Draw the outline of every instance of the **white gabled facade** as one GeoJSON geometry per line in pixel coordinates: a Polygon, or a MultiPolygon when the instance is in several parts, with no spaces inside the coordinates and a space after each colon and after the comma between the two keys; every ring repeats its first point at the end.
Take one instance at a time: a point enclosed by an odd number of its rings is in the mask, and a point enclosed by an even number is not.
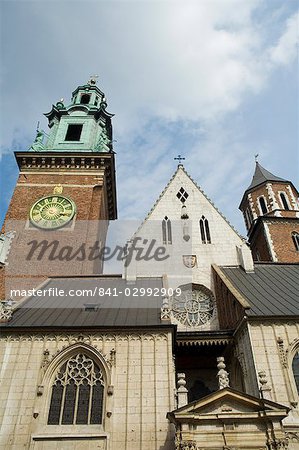
{"type": "MultiPolygon", "coordinates": [[[[224,265],[238,265],[245,261],[252,265],[251,253],[244,240],[234,229],[180,164],[175,173],[144,221],[134,235],[131,242],[138,239],[134,245],[146,248],[151,242],[155,241],[155,249],[160,246],[165,247],[167,259],[158,262],[156,257],[148,261],[141,260],[137,262],[135,257],[125,270],[125,277],[132,280],[141,276],[160,276],[167,273],[168,286],[174,289],[191,283],[203,286],[214,293],[211,264],[224,265]],[[169,229],[168,220],[171,224],[171,237],[169,229]],[[165,221],[163,234],[163,219],[165,221]],[[200,225],[202,219],[202,230],[200,225]]],[[[216,311],[214,311],[213,318],[204,325],[190,327],[200,330],[214,329],[218,327],[218,323],[216,311]]]]}
{"type": "MultiPolygon", "coordinates": [[[[163,262],[158,262],[153,259],[149,261],[139,261],[128,266],[127,271],[128,277],[159,275],[167,273],[170,280],[172,275],[190,277],[190,282],[203,284],[210,289],[214,289],[211,277],[211,265],[237,265],[241,264],[238,248],[244,248],[244,240],[214,205],[200,188],[196,184],[181,165],[180,165],[148,215],[134,235],[141,238],[136,245],[141,244],[144,239],[156,241],[156,246],[163,246],[162,220],[166,217],[171,221],[172,237],[172,244],[166,243],[165,247],[170,257],[163,262]],[[200,221],[203,215],[208,221],[211,243],[203,243],[200,230],[200,221]],[[196,255],[195,267],[191,270],[184,265],[183,255],[196,255]],[[182,187],[188,196],[183,204],[176,195],[182,187]],[[183,239],[184,231],[184,225],[188,227],[190,238],[187,242],[183,239]],[[181,219],[183,205],[185,205],[189,219],[181,219]]],[[[244,251],[250,256],[250,249],[244,251]]]]}

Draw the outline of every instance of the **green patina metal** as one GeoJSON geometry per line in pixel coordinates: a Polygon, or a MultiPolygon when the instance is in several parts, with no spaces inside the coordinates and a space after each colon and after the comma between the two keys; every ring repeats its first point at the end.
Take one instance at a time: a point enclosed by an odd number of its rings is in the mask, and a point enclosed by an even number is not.
{"type": "Polygon", "coordinates": [[[38,130],[35,140],[28,151],[36,151],[41,152],[45,151],[82,152],[113,152],[112,144],[113,140],[112,133],[112,125],[111,120],[113,115],[106,110],[107,104],[104,93],[100,90],[96,84],[96,77],[92,76],[87,84],[77,87],[72,94],[71,102],[67,107],[62,99],[57,102],[52,108],[50,112],[45,114],[48,120],[48,124],[50,131],[45,141],[45,133],[38,130]]]}
{"type": "Polygon", "coordinates": [[[30,147],[29,150],[32,151],[41,151],[45,149],[44,143],[43,142],[45,134],[42,130],[37,130],[37,133],[34,141],[30,147]]]}

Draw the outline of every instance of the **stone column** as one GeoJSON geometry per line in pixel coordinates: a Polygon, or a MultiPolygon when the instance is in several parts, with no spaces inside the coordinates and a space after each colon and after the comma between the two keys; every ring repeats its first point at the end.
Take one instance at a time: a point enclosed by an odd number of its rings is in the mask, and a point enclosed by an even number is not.
{"type": "Polygon", "coordinates": [[[182,407],[188,404],[188,391],[186,387],[185,373],[178,373],[177,376],[178,380],[177,385],[178,385],[177,392],[177,396],[178,408],[182,407]]]}

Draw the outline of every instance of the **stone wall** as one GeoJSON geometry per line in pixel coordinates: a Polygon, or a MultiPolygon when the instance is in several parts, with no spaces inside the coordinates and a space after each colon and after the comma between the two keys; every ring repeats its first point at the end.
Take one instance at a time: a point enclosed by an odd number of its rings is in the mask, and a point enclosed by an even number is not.
{"type": "Polygon", "coordinates": [[[8,336],[1,335],[1,403],[0,418],[2,425],[2,448],[14,450],[24,448],[45,449],[68,448],[118,450],[168,450],[173,448],[173,435],[171,426],[166,418],[166,413],[175,408],[175,378],[172,354],[172,337],[169,331],[160,332],[147,330],[128,334],[124,332],[81,334],[54,333],[44,334],[36,333],[31,335],[27,333],[16,335],[12,333],[8,336]],[[47,425],[47,418],[51,393],[51,386],[55,372],[69,352],[77,349],[98,355],[106,374],[106,384],[113,387],[112,395],[107,394],[107,386],[105,386],[105,400],[103,426],[99,425],[47,425]],[[58,442],[62,436],[66,439],[63,444],[58,442]],[[82,440],[77,441],[80,435],[82,440]]]}
{"type": "Polygon", "coordinates": [[[296,352],[299,350],[299,324],[294,320],[282,321],[276,320],[272,322],[256,323],[252,322],[249,326],[249,331],[251,339],[255,368],[256,372],[265,371],[269,387],[271,387],[271,399],[290,408],[289,416],[283,422],[287,432],[296,434],[298,441],[298,447],[289,447],[292,448],[299,448],[299,400],[292,369],[292,362],[296,352]]]}

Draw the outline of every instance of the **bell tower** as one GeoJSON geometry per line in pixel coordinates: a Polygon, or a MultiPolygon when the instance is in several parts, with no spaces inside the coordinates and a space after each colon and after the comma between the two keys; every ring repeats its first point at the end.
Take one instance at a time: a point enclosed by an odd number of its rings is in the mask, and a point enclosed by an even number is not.
{"type": "Polygon", "coordinates": [[[239,207],[243,214],[248,234],[248,238],[254,259],[256,261],[289,262],[299,262],[299,213],[298,192],[292,182],[274,175],[256,162],[255,170],[251,184],[246,190],[239,207]]]}
{"type": "Polygon", "coordinates": [[[51,112],[45,114],[48,120],[49,132],[38,129],[35,139],[28,150],[14,152],[19,169],[18,179],[5,219],[0,240],[0,285],[2,289],[0,299],[7,298],[3,291],[5,272],[6,286],[12,287],[13,282],[7,284],[8,279],[38,277],[39,281],[49,276],[66,275],[87,275],[102,273],[103,265],[102,259],[97,254],[105,244],[108,222],[117,218],[115,167],[111,118],[114,116],[106,110],[107,106],[105,95],[96,84],[96,77],[91,77],[87,84],[77,87],[72,94],[70,105],[65,105],[63,98],[52,106],[51,112]],[[13,273],[12,268],[17,266],[20,256],[25,259],[23,268],[13,273]],[[91,258],[88,251],[91,246],[94,250],[91,258]]]}

